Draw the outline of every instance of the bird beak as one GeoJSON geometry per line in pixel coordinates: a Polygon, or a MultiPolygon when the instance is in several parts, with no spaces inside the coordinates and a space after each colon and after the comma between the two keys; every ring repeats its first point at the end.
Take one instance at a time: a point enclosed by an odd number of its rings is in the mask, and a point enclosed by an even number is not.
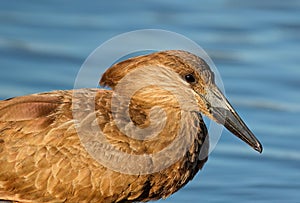
{"type": "Polygon", "coordinates": [[[233,108],[225,97],[216,86],[206,89],[206,93],[204,97],[206,101],[207,106],[210,118],[214,120],[218,123],[223,125],[232,133],[248,144],[250,146],[257,151],[261,153],[263,149],[261,144],[258,140],[242,120],[235,110],[233,108]]]}

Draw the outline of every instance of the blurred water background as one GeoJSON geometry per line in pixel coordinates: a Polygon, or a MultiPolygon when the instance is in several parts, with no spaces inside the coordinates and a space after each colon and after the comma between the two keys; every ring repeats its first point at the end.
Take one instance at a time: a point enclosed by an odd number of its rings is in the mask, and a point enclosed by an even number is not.
{"type": "Polygon", "coordinates": [[[264,1],[256,0],[249,1],[231,0],[202,1],[196,0],[181,1],[165,0],[137,1],[133,0],[119,1],[102,1],[56,0],[46,1],[28,0],[24,1],[12,0],[0,0],[0,98],[3,99],[15,96],[58,89],[72,89],[77,73],[86,57],[99,45],[113,36],[136,29],[153,28],[170,30],[182,34],[195,41],[205,49],[214,61],[223,79],[227,96],[242,117],[264,145],[264,152],[260,155],[225,130],[221,139],[204,168],[186,187],[166,200],[158,201],[162,203],[206,202],[300,202],[300,54],[300,0],[268,0],[264,1]]]}

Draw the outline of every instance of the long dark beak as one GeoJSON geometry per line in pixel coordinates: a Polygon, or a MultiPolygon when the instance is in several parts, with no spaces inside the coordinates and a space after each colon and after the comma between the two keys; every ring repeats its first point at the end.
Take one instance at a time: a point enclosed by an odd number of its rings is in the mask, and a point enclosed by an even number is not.
{"type": "Polygon", "coordinates": [[[235,110],[233,108],[225,97],[217,87],[213,87],[206,90],[206,94],[205,99],[208,104],[208,108],[210,112],[210,116],[217,122],[220,124],[224,125],[228,130],[241,139],[257,151],[261,153],[263,149],[262,145],[242,120],[235,110]]]}

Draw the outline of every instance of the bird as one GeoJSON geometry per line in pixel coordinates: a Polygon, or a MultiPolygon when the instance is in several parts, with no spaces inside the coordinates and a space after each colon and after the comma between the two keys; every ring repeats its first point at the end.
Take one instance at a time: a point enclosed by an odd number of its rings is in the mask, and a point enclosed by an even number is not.
{"type": "Polygon", "coordinates": [[[130,58],[114,64],[105,71],[100,80],[99,87],[68,90],[59,90],[16,97],[0,101],[0,200],[14,202],[49,202],[102,202],[106,203],[119,202],[145,202],[168,197],[186,185],[202,169],[208,158],[209,142],[208,130],[203,120],[203,115],[222,125],[256,151],[262,152],[262,145],[242,120],[216,84],[214,74],[205,60],[194,54],[183,50],[165,50],[130,58]]]}

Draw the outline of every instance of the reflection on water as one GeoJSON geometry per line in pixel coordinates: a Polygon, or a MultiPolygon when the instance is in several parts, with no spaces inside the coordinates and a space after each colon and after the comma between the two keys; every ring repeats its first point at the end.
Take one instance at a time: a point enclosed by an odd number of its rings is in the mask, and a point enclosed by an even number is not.
{"type": "Polygon", "coordinates": [[[57,0],[47,2],[6,0],[2,0],[0,10],[0,88],[0,98],[4,98],[37,92],[72,88],[78,70],[89,53],[104,41],[118,34],[140,28],[162,28],[183,34],[195,41],[208,52],[216,64],[223,78],[227,95],[241,115],[264,145],[264,151],[262,155],[256,153],[225,130],[220,141],[203,170],[195,179],[182,190],[170,198],[162,202],[277,202],[300,202],[300,196],[300,133],[299,117],[300,109],[300,96],[299,92],[300,80],[300,56],[300,2],[296,0],[286,1],[248,1],[226,0],[208,1],[204,4],[197,1],[151,1],[140,3],[133,1],[114,1],[86,3],[76,0],[64,5],[57,0]]]}

